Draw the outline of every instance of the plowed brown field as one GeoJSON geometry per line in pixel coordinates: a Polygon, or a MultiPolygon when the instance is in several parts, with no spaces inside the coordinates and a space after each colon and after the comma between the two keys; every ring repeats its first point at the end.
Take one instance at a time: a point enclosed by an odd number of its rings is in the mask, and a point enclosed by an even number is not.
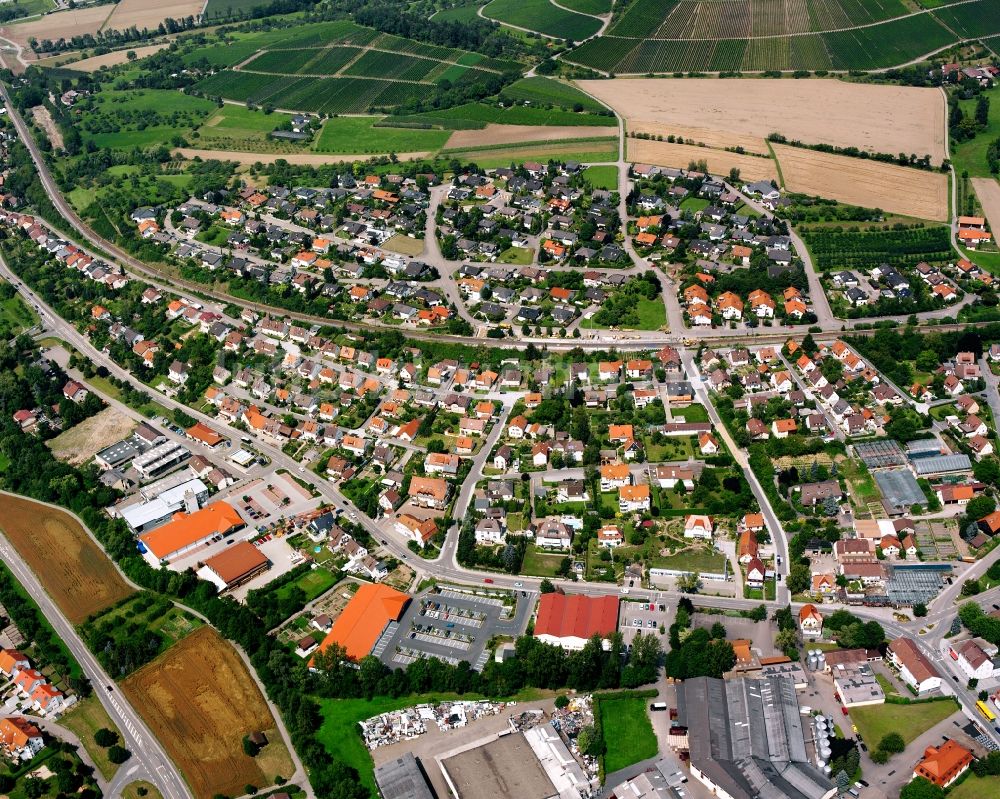
{"type": "Polygon", "coordinates": [[[109,558],[74,517],[63,511],[29,499],[0,492],[0,528],[38,577],[43,586],[70,621],[75,624],[85,621],[91,614],[110,607],[133,592],[109,558]]]}

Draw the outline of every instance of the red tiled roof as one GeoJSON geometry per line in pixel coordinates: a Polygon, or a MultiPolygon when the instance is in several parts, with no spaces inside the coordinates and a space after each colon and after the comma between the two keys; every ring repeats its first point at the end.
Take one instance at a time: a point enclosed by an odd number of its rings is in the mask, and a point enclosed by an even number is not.
{"type": "Polygon", "coordinates": [[[558,638],[575,637],[585,639],[597,634],[603,637],[609,636],[617,630],[618,612],[618,598],[614,596],[592,597],[578,594],[568,595],[557,593],[548,593],[541,596],[538,615],[534,630],[535,636],[548,635],[558,638]]]}

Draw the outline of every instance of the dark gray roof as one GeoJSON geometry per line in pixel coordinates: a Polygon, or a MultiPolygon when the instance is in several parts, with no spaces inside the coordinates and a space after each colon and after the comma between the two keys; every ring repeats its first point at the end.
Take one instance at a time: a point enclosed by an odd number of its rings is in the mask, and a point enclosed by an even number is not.
{"type": "Polygon", "coordinates": [[[809,760],[793,681],[786,677],[728,680],[700,677],[684,681],[677,693],[681,721],[688,729],[691,764],[734,799],[821,799],[835,787],[809,760]]]}
{"type": "Polygon", "coordinates": [[[434,799],[422,770],[412,753],[406,753],[400,758],[383,764],[375,768],[374,776],[380,792],[383,799],[434,799]]]}

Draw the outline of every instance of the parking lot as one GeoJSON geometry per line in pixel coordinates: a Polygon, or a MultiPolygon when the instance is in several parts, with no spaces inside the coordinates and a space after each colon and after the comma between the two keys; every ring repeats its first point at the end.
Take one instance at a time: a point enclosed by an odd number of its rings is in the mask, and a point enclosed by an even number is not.
{"type": "Polygon", "coordinates": [[[636,634],[641,631],[645,634],[654,633],[661,636],[664,648],[667,648],[667,631],[674,620],[676,607],[676,603],[670,603],[662,597],[650,602],[639,602],[624,600],[620,603],[619,620],[619,629],[626,645],[630,645],[636,634]]]}
{"type": "Polygon", "coordinates": [[[321,501],[319,497],[314,497],[288,474],[279,474],[275,472],[245,484],[239,484],[219,494],[233,505],[250,524],[260,528],[271,525],[280,518],[289,518],[318,507],[321,501]]]}
{"type": "Polygon", "coordinates": [[[537,595],[529,591],[515,591],[516,603],[513,608],[498,591],[496,596],[473,594],[444,587],[440,587],[418,595],[410,604],[398,623],[391,623],[371,653],[392,667],[404,666],[420,658],[434,657],[454,664],[466,660],[477,670],[482,669],[489,655],[485,644],[495,636],[516,637],[524,632],[537,595]]]}

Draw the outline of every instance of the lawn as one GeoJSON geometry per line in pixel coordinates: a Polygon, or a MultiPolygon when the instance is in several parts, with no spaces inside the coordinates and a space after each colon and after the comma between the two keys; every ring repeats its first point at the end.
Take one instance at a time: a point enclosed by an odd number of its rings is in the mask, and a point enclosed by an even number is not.
{"type": "Polygon", "coordinates": [[[528,544],[521,568],[522,573],[542,577],[555,577],[564,557],[568,557],[568,553],[548,553],[538,549],[532,544],[528,544]]]}
{"type": "Polygon", "coordinates": [[[326,121],[314,147],[317,152],[357,154],[428,151],[434,151],[443,147],[451,135],[449,131],[394,127],[376,127],[375,123],[380,121],[381,117],[334,117],[326,121]]]}
{"type": "Polygon", "coordinates": [[[335,585],[339,578],[326,568],[314,568],[307,572],[292,583],[283,586],[277,590],[276,595],[283,600],[294,586],[299,588],[305,593],[307,602],[312,600],[321,595],[335,585]]]}
{"type": "Polygon", "coordinates": [[[980,778],[970,774],[963,782],[950,790],[948,799],[1000,799],[1000,777],[988,777],[980,778]]]}
{"type": "Polygon", "coordinates": [[[639,299],[637,311],[639,318],[639,324],[636,329],[648,331],[653,331],[658,330],[666,324],[666,310],[661,298],[658,297],[652,300],[644,298],[639,299]]]}
{"type": "Polygon", "coordinates": [[[875,747],[885,735],[891,732],[899,732],[908,744],[930,728],[952,715],[959,708],[952,698],[939,701],[901,705],[889,704],[858,707],[850,710],[850,716],[866,744],[871,748],[875,747]]]}
{"type": "Polygon", "coordinates": [[[389,251],[413,257],[421,255],[424,249],[424,243],[422,239],[412,238],[403,234],[395,234],[388,239],[382,246],[389,251]]]}
{"type": "Polygon", "coordinates": [[[583,175],[584,179],[588,181],[597,189],[604,189],[610,191],[618,191],[618,168],[614,166],[601,165],[603,166],[592,166],[585,169],[583,175]]]}
{"type": "Polygon", "coordinates": [[[697,197],[689,197],[682,201],[679,207],[681,211],[688,211],[693,214],[701,211],[709,205],[710,201],[706,199],[697,197]]]}
{"type": "Polygon", "coordinates": [[[16,293],[13,297],[0,301],[0,329],[13,335],[33,326],[37,320],[35,315],[16,293]]]}
{"type": "Polygon", "coordinates": [[[658,749],[657,740],[647,713],[645,699],[638,697],[599,700],[599,710],[603,736],[607,746],[605,757],[605,773],[610,774],[642,760],[656,756],[658,749]]]}
{"type": "Polygon", "coordinates": [[[136,781],[124,787],[122,795],[122,799],[162,799],[162,795],[156,787],[150,783],[143,781],[136,781]],[[139,793],[141,788],[144,793],[139,793]]]}
{"type": "Polygon", "coordinates": [[[533,249],[521,247],[511,247],[500,254],[497,260],[501,263],[516,265],[529,265],[533,262],[534,254],[533,249]]]}
{"type": "Polygon", "coordinates": [[[726,559],[724,555],[708,548],[701,548],[682,551],[670,556],[654,558],[650,566],[656,568],[664,568],[680,570],[717,573],[721,573],[725,567],[726,559]]]}
{"type": "Polygon", "coordinates": [[[690,437],[671,437],[665,439],[663,444],[657,444],[647,441],[645,446],[648,462],[655,463],[668,461],[685,460],[694,457],[694,440],[690,437]]]}
{"type": "Polygon", "coordinates": [[[693,423],[699,423],[708,422],[709,418],[707,410],[704,406],[698,403],[694,403],[684,408],[671,410],[674,417],[682,417],[686,422],[693,423]]]}
{"type": "Polygon", "coordinates": [[[108,750],[95,742],[94,735],[98,730],[104,728],[119,732],[102,705],[94,695],[78,702],[69,712],[60,719],[60,723],[80,738],[86,750],[105,779],[110,780],[118,770],[118,766],[111,762],[107,754],[108,750]]]}

